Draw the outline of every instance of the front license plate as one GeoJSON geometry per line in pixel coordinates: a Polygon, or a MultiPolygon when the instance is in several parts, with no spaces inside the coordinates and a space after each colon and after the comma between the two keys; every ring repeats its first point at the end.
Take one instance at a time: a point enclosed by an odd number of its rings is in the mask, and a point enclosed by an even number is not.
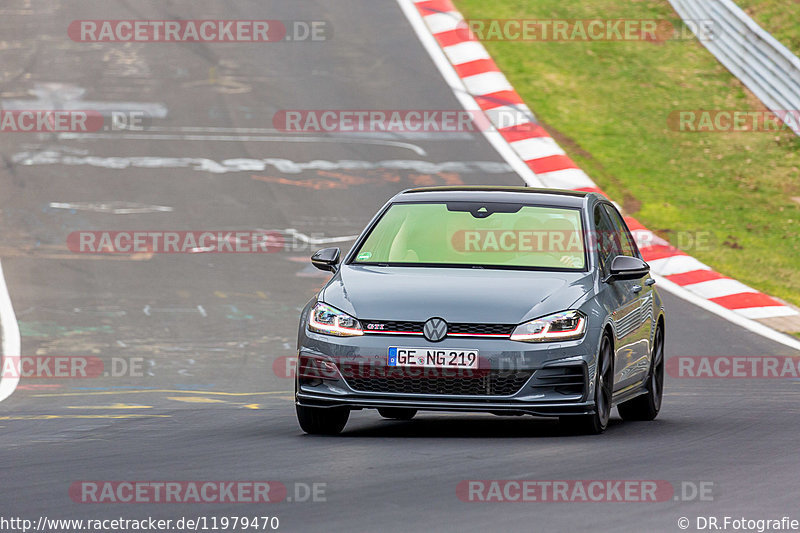
{"type": "Polygon", "coordinates": [[[390,347],[388,354],[388,366],[398,366],[402,367],[409,366],[443,368],[461,368],[478,369],[478,350],[448,349],[413,348],[405,347],[390,347]]]}

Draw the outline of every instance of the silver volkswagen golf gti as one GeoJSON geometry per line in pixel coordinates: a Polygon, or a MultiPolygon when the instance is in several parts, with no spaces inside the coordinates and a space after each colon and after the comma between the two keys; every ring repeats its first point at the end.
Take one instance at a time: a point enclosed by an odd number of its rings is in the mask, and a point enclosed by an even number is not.
{"type": "Polygon", "coordinates": [[[440,187],[407,190],[395,196],[379,211],[341,262],[339,248],[320,249],[312,258],[313,265],[334,275],[302,312],[299,330],[295,409],[302,430],[314,434],[336,434],[344,428],[351,410],[372,408],[388,419],[410,420],[419,410],[487,412],[502,415],[556,416],[573,431],[596,434],[606,429],[613,406],[624,420],[653,420],[661,408],[664,374],[664,309],[646,265],[619,211],[600,194],[515,187],[440,187]]]}

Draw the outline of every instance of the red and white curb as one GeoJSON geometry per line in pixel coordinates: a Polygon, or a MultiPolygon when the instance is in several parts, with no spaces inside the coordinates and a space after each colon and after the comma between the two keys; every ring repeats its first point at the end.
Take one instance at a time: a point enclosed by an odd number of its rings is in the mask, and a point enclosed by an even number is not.
{"type": "MultiPolygon", "coordinates": [[[[471,35],[461,13],[456,10],[451,0],[398,0],[399,5],[442,74],[466,109],[482,109],[496,127],[496,131],[484,134],[529,185],[603,193],[593,181],[537,122],[533,114],[492,59],[483,45],[471,35]],[[503,149],[498,148],[498,137],[502,138],[503,149]],[[508,146],[516,157],[509,159],[508,146]],[[453,81],[456,76],[461,84],[453,81]]],[[[797,310],[773,298],[719,273],[660,238],[631,217],[625,219],[636,238],[643,256],[654,274],[666,281],[663,285],[680,296],[699,304],[715,313],[752,330],[769,329],[753,320],[778,319],[782,317],[800,317],[797,310]]],[[[800,349],[800,342],[770,329],[760,333],[784,344],[800,349]]]]}

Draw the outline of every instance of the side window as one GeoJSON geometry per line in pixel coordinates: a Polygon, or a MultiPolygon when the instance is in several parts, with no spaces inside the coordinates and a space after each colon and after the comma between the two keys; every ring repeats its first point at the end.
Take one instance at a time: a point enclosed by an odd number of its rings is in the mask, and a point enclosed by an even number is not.
{"type": "Polygon", "coordinates": [[[619,242],[616,238],[616,232],[605,213],[600,204],[595,207],[594,214],[594,220],[596,232],[594,238],[600,262],[600,267],[605,269],[612,259],[620,254],[619,242]]]}
{"type": "Polygon", "coordinates": [[[611,221],[619,243],[622,255],[635,257],[639,257],[638,249],[635,244],[621,216],[616,209],[607,204],[603,206],[611,221]]]}

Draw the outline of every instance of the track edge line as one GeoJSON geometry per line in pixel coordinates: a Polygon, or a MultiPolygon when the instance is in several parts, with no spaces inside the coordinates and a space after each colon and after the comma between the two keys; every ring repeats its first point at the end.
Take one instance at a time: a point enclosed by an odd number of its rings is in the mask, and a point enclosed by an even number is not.
{"type": "MultiPolygon", "coordinates": [[[[19,327],[13,307],[1,264],[0,265],[0,336],[2,336],[2,354],[0,354],[1,368],[5,369],[8,359],[18,366],[21,350],[21,340],[19,327]]],[[[20,379],[18,375],[13,377],[0,377],[0,402],[11,396],[16,389],[20,379]]],[[[5,373],[0,371],[0,375],[5,373]]]]}

